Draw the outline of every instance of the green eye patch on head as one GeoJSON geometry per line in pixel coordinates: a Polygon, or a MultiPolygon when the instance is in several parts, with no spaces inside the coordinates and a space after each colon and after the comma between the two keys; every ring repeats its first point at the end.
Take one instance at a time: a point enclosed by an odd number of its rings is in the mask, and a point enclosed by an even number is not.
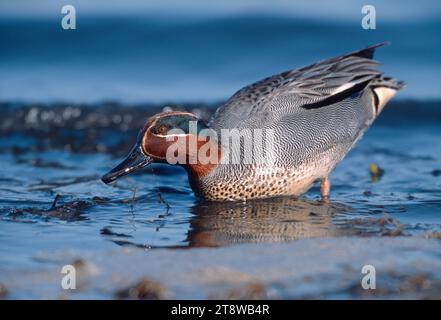
{"type": "Polygon", "coordinates": [[[153,133],[162,135],[166,135],[169,131],[174,130],[179,130],[184,134],[199,134],[203,129],[207,129],[207,126],[202,121],[191,115],[186,115],[181,114],[177,115],[172,115],[165,117],[159,118],[156,123],[152,130],[153,133]]]}

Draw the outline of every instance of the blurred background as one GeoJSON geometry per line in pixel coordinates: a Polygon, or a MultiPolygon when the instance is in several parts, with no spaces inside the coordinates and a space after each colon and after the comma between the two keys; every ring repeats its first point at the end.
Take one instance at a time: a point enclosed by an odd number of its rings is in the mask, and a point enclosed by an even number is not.
{"type": "Polygon", "coordinates": [[[226,99],[241,87],[267,76],[360,48],[378,42],[391,41],[391,46],[379,49],[376,58],[382,62],[387,73],[408,83],[408,87],[398,95],[402,98],[432,99],[440,97],[439,78],[441,71],[441,7],[438,0],[407,1],[350,1],[285,0],[263,1],[231,0],[212,2],[199,0],[121,1],[66,0],[14,1],[0,0],[0,102],[10,101],[47,103],[58,102],[91,103],[106,101],[126,103],[200,102],[211,103],[226,99]],[[61,26],[61,8],[68,3],[76,8],[76,30],[63,30],[61,26]],[[376,8],[376,30],[364,30],[361,26],[361,9],[366,3],[376,8]]]}

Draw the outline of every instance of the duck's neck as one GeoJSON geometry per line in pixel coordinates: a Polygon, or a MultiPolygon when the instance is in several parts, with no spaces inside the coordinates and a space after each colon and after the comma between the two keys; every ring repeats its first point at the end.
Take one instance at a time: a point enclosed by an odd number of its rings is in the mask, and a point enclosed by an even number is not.
{"type": "Polygon", "coordinates": [[[187,171],[189,175],[190,180],[199,181],[215,169],[221,160],[222,152],[222,148],[217,142],[213,141],[198,141],[197,146],[197,155],[188,155],[187,162],[184,166],[187,171]]]}
{"type": "Polygon", "coordinates": [[[217,164],[202,164],[199,163],[195,164],[189,164],[184,167],[187,171],[189,175],[192,180],[200,180],[203,178],[215,169],[216,165],[217,164]]]}

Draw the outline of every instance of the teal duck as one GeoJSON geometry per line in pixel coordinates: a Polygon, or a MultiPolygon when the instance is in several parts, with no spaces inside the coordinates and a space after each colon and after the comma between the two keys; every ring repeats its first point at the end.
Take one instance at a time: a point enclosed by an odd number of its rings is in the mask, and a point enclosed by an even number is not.
{"type": "Polygon", "coordinates": [[[374,50],[385,43],[329,59],[297,69],[277,74],[240,89],[222,106],[218,108],[207,124],[194,114],[180,111],[163,112],[150,117],[139,133],[136,143],[124,161],[102,177],[102,182],[109,183],[120,177],[135,171],[153,162],[181,165],[187,170],[190,184],[195,194],[203,199],[214,200],[244,200],[280,196],[297,196],[307,191],[316,180],[321,182],[320,190],[323,199],[328,199],[330,190],[330,173],[362,136],[381,112],[388,101],[403,87],[404,83],[385,76],[376,67],[380,64],[373,59],[374,50]],[[232,148],[232,140],[238,137],[236,147],[232,148]],[[251,147],[246,144],[250,139],[251,147]]]}

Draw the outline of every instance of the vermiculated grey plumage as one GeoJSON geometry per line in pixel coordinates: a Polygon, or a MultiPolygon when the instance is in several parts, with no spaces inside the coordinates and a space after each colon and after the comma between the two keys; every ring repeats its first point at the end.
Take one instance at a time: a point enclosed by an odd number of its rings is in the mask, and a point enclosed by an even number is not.
{"type": "MultiPolygon", "coordinates": [[[[220,164],[200,182],[193,182],[194,189],[205,198],[220,200],[230,199],[234,200],[279,195],[297,195],[307,190],[315,180],[326,177],[369,127],[391,96],[402,87],[404,83],[382,77],[382,72],[374,69],[380,64],[372,59],[375,49],[385,44],[378,44],[365,49],[319,62],[311,65],[272,76],[245,87],[237,92],[222,106],[218,109],[209,122],[209,126],[221,136],[222,129],[274,129],[276,141],[272,147],[275,154],[275,161],[273,165],[240,164],[220,164]],[[386,90],[394,90],[389,94],[386,90]]],[[[257,158],[267,152],[263,149],[252,155],[257,158]]],[[[239,151],[243,153],[243,145],[239,151]]]]}

